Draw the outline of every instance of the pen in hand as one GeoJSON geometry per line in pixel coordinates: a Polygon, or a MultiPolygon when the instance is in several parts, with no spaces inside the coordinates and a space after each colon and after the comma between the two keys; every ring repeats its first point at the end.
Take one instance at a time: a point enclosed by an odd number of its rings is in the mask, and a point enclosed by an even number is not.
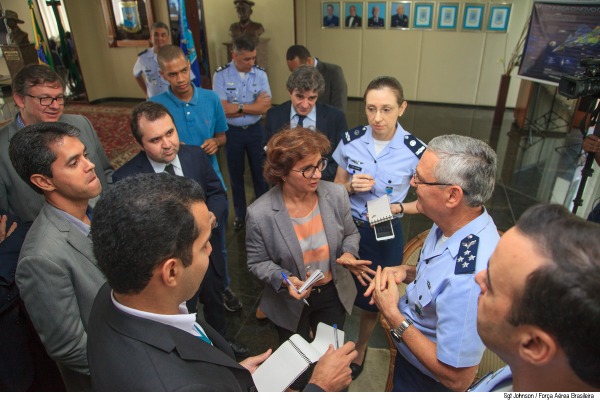
{"type": "MultiPolygon", "coordinates": [[[[286,283],[290,286],[294,288],[295,287],[291,282],[287,276],[284,272],[281,272],[281,274],[286,283]]],[[[309,306],[309,304],[306,299],[302,299],[304,303],[308,306],[309,306]]]]}
{"type": "Polygon", "coordinates": [[[334,332],[334,341],[335,341],[334,345],[335,349],[337,349],[339,348],[338,335],[337,324],[333,324],[334,332]]]}

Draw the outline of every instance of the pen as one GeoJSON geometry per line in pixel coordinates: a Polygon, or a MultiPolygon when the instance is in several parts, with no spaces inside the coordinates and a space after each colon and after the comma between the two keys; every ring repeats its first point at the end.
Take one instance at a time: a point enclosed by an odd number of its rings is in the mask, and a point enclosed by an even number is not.
{"type": "Polygon", "coordinates": [[[339,347],[338,337],[337,324],[333,324],[334,332],[335,349],[338,349],[339,347]]]}
{"type": "MultiPolygon", "coordinates": [[[[286,282],[286,283],[292,287],[294,287],[294,286],[291,282],[287,276],[284,272],[281,272],[281,274],[283,278],[286,282]]],[[[304,303],[308,306],[309,306],[309,304],[306,299],[302,299],[304,303]]]]}

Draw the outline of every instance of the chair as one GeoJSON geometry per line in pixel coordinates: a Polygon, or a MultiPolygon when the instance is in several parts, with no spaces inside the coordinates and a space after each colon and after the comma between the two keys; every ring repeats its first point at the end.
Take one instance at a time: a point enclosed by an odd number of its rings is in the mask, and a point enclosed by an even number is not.
{"type": "MultiPolygon", "coordinates": [[[[426,230],[416,236],[407,243],[404,249],[404,254],[402,264],[409,265],[417,265],[423,244],[430,230],[426,230]]],[[[385,388],[386,393],[393,389],[393,380],[395,360],[397,355],[397,351],[394,340],[389,332],[391,328],[381,313],[380,322],[386,336],[390,353],[390,358],[388,371],[388,375],[385,388]]],[[[486,347],[475,378],[475,382],[488,373],[496,370],[506,365],[498,356],[490,350],[486,347]]],[[[406,288],[406,284],[402,283],[398,286],[401,297],[405,292],[406,288]]],[[[499,230],[499,235],[502,236],[503,232],[499,230]]]]}

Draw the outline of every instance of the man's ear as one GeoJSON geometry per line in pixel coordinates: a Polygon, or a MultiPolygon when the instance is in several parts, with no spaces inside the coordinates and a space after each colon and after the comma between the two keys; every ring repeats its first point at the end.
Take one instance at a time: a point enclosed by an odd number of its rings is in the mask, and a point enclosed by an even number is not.
{"type": "Polygon", "coordinates": [[[464,198],[464,194],[462,190],[457,186],[453,185],[447,187],[444,193],[446,197],[446,206],[450,208],[456,207],[460,204],[462,199],[464,198]]]}
{"type": "Polygon", "coordinates": [[[20,94],[16,93],[13,94],[13,99],[17,107],[20,109],[24,108],[24,99],[20,94]]]}
{"type": "Polygon", "coordinates": [[[176,258],[169,258],[161,262],[157,267],[156,267],[160,276],[162,281],[166,286],[173,287],[177,286],[180,276],[180,271],[178,267],[181,266],[181,261],[176,258]]]}
{"type": "Polygon", "coordinates": [[[314,66],[315,62],[314,58],[311,56],[312,57],[308,57],[307,62],[308,65],[313,66],[314,66]]]}
{"type": "Polygon", "coordinates": [[[555,339],[550,335],[537,326],[526,325],[519,328],[521,331],[519,339],[519,345],[518,352],[521,359],[534,366],[541,366],[550,363],[556,356],[559,349],[559,346],[555,339]]]}
{"type": "Polygon", "coordinates": [[[38,187],[45,192],[51,192],[55,190],[56,189],[54,185],[53,184],[52,179],[44,175],[40,174],[34,174],[30,176],[30,180],[34,185],[38,187]]]}

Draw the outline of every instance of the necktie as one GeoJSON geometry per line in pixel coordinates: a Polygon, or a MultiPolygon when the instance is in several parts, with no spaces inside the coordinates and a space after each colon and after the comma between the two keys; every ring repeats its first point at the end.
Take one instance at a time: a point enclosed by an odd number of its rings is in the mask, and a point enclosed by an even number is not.
{"type": "Polygon", "coordinates": [[[174,168],[172,164],[167,164],[164,171],[171,175],[175,176],[176,174],[174,170],[174,168]]]}
{"type": "Polygon", "coordinates": [[[212,343],[211,341],[202,330],[197,322],[195,322],[194,327],[198,334],[197,337],[209,344],[212,345],[212,343]]]}
{"type": "Polygon", "coordinates": [[[298,122],[297,126],[299,127],[303,127],[303,122],[306,117],[307,116],[302,115],[298,115],[297,113],[298,118],[298,122]]]}

